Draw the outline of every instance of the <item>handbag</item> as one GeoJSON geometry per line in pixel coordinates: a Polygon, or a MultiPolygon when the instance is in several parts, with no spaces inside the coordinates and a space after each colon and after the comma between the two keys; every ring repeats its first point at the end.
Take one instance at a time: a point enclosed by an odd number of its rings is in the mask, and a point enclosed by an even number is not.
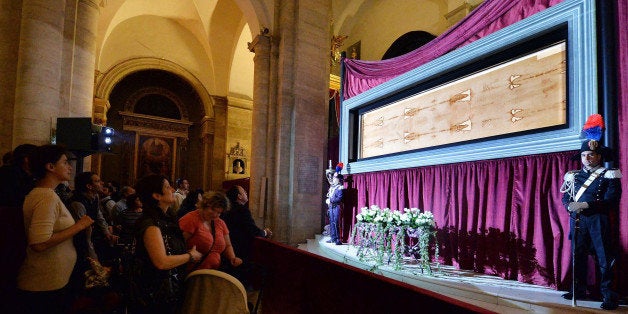
{"type": "Polygon", "coordinates": [[[98,260],[88,257],[87,258],[92,269],[85,271],[85,288],[87,289],[109,287],[110,285],[109,280],[111,273],[111,267],[103,267],[98,260]]]}

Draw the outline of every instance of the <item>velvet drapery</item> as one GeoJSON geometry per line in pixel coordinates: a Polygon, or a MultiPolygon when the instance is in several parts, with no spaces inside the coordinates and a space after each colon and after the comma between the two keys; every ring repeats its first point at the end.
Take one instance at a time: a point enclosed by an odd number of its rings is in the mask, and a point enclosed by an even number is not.
{"type": "Polygon", "coordinates": [[[628,155],[628,125],[628,0],[617,0],[616,19],[615,18],[617,37],[617,79],[618,83],[617,90],[618,122],[618,139],[619,161],[618,165],[624,176],[622,184],[624,188],[622,196],[618,218],[619,228],[619,235],[618,237],[620,254],[619,267],[620,288],[624,293],[628,293],[628,275],[626,274],[628,270],[628,191],[626,183],[628,180],[628,155]]]}
{"type": "MultiPolygon", "coordinates": [[[[563,152],[543,155],[518,157],[505,159],[358,174],[349,177],[344,219],[345,230],[349,230],[360,208],[374,204],[395,209],[417,207],[432,211],[439,226],[438,238],[441,244],[441,256],[445,263],[521,281],[568,290],[570,279],[570,242],[568,238],[568,216],[560,202],[559,188],[565,171],[581,167],[578,162],[568,160],[574,152],[563,152]]],[[[458,34],[474,34],[456,44],[453,29],[429,44],[415,51],[374,67],[368,61],[346,60],[350,74],[343,82],[346,99],[433,59],[445,53],[515,22],[503,17],[493,29],[476,36],[473,30],[478,30],[470,21],[484,25],[495,23],[496,18],[487,18],[486,23],[477,19],[484,7],[478,7],[474,13],[459,23],[456,28],[466,30],[458,34]],[[445,45],[440,50],[434,46],[445,45]]],[[[615,164],[624,175],[628,174],[628,99],[628,0],[617,0],[615,9],[617,72],[618,145],[619,159],[615,164]]],[[[628,193],[624,191],[620,203],[619,212],[613,216],[614,224],[613,237],[618,253],[617,290],[624,294],[628,292],[628,193]]],[[[489,15],[512,12],[505,7],[510,5],[521,13],[514,15],[523,18],[561,1],[487,1],[482,5],[506,11],[486,11],[489,15]],[[533,5],[528,9],[522,9],[521,5],[533,5]]],[[[624,187],[628,178],[623,178],[624,187]]]]}
{"type": "Polygon", "coordinates": [[[579,163],[569,160],[575,152],[558,153],[503,159],[357,174],[352,175],[348,184],[349,206],[345,207],[345,212],[351,220],[362,208],[374,204],[392,209],[419,208],[433,212],[438,228],[438,240],[442,261],[446,264],[483,273],[498,275],[504,278],[553,287],[557,287],[569,276],[570,255],[568,235],[569,231],[569,216],[562,205],[560,189],[563,174],[569,170],[578,168],[579,163]]]}
{"type": "Polygon", "coordinates": [[[423,46],[409,53],[390,59],[378,61],[367,61],[344,58],[343,96],[345,100],[371,88],[422,65],[438,57],[463,46],[554,5],[564,0],[486,0],[471,13],[447,31],[423,46]]]}

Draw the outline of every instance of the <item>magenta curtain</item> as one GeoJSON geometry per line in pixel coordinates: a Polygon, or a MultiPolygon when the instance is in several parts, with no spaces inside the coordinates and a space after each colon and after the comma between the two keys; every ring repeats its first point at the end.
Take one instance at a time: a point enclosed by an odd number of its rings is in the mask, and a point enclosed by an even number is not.
{"type": "Polygon", "coordinates": [[[348,212],[357,213],[360,208],[375,204],[393,209],[416,207],[433,212],[437,223],[441,257],[444,263],[466,269],[535,284],[558,287],[569,274],[570,253],[568,236],[569,228],[569,217],[561,203],[560,187],[563,174],[570,169],[577,169],[580,163],[569,160],[574,151],[551,154],[407,169],[359,174],[354,174],[349,182],[348,192],[354,191],[357,197],[348,212]]]}
{"type": "MultiPolygon", "coordinates": [[[[448,264],[521,281],[568,290],[570,278],[570,242],[568,238],[568,216],[560,203],[559,187],[565,171],[579,168],[579,163],[568,160],[573,151],[551,154],[389,171],[355,174],[346,178],[348,187],[344,214],[345,238],[360,208],[374,204],[397,209],[416,207],[433,211],[438,225],[442,260],[448,264]]],[[[628,175],[628,121],[628,0],[617,0],[616,4],[617,64],[618,143],[619,157],[618,166],[624,175],[628,175]]],[[[616,278],[619,292],[628,294],[628,189],[624,189],[618,214],[612,216],[617,227],[612,231],[619,255],[616,278]]],[[[482,6],[517,6],[527,3],[535,3],[529,11],[537,12],[560,1],[489,1],[482,6]]],[[[422,48],[392,61],[415,53],[429,56],[429,48],[422,48]]],[[[468,18],[459,23],[458,28],[469,23],[468,18]]],[[[487,8],[477,8],[474,15],[487,8]]],[[[628,180],[626,176],[623,180],[625,187],[628,180]]],[[[345,81],[345,87],[353,82],[345,81]]],[[[346,63],[357,63],[355,59],[346,63]]]]}
{"type": "Polygon", "coordinates": [[[622,252],[620,260],[619,274],[620,282],[620,288],[624,291],[628,291],[628,190],[626,182],[628,182],[628,132],[626,131],[628,128],[628,0],[617,0],[616,28],[617,32],[617,66],[618,88],[617,96],[618,108],[618,117],[619,167],[625,177],[622,179],[624,189],[620,205],[620,209],[618,217],[619,227],[619,250],[622,252]]]}
{"type": "Polygon", "coordinates": [[[366,61],[350,59],[344,59],[345,70],[343,80],[343,99],[348,99],[367,90],[424,64],[438,57],[483,37],[563,1],[564,0],[486,0],[470,14],[454,26],[427,44],[409,53],[395,58],[379,61],[366,61]]]}

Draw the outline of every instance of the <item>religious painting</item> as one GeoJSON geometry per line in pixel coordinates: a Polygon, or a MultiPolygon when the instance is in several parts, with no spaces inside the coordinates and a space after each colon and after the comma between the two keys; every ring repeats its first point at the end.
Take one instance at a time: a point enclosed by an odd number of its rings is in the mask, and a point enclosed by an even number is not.
{"type": "Polygon", "coordinates": [[[172,167],[174,159],[175,139],[171,138],[158,137],[154,136],[140,135],[137,151],[137,177],[141,178],[147,175],[154,174],[162,175],[172,180],[172,167]]]}
{"type": "Polygon", "coordinates": [[[566,44],[564,41],[554,45],[477,72],[364,113],[360,117],[360,159],[419,149],[446,145],[565,125],[567,121],[567,93],[566,44]]]}
{"type": "Polygon", "coordinates": [[[360,59],[361,41],[358,41],[347,48],[346,53],[346,58],[354,59],[358,60],[360,59]]]}

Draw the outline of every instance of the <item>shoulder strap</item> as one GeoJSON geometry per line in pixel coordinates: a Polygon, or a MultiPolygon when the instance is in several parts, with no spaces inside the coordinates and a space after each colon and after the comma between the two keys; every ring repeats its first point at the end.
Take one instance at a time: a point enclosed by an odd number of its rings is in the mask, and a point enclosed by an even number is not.
{"type": "Polygon", "coordinates": [[[583,184],[578,191],[575,197],[574,196],[574,201],[578,202],[578,200],[587,189],[590,185],[600,174],[606,170],[606,168],[602,167],[600,167],[595,171],[591,173],[589,177],[583,184]]]}
{"type": "Polygon", "coordinates": [[[194,267],[194,269],[197,269],[200,265],[211,252],[212,249],[215,243],[215,226],[213,218],[211,221],[210,219],[210,226],[212,237],[212,244],[209,249],[206,255],[205,253],[199,260],[194,267]]]}
{"type": "Polygon", "coordinates": [[[210,248],[210,253],[216,241],[215,236],[215,224],[213,218],[210,222],[210,226],[212,237],[212,244],[210,248]]]}
{"type": "Polygon", "coordinates": [[[155,219],[156,226],[159,228],[162,235],[162,237],[165,247],[167,255],[172,255],[173,253],[171,247],[170,248],[169,238],[168,234],[166,234],[165,230],[167,227],[165,222],[160,219],[155,219]]]}

